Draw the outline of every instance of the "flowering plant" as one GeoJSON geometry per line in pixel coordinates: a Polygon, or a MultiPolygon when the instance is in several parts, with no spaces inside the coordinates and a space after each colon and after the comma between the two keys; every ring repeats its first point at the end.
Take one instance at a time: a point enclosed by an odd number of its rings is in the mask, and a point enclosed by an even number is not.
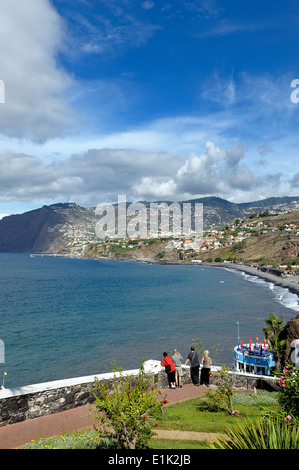
{"type": "Polygon", "coordinates": [[[114,382],[112,388],[95,378],[95,388],[93,392],[95,399],[94,411],[99,422],[99,428],[103,430],[112,427],[116,435],[119,446],[125,448],[131,449],[140,448],[146,448],[148,440],[153,434],[152,429],[154,421],[161,416],[163,408],[167,401],[158,400],[157,396],[160,392],[151,385],[152,381],[152,377],[146,377],[142,363],[137,378],[123,375],[120,369],[118,377],[114,376],[114,382]]]}
{"type": "Polygon", "coordinates": [[[278,398],[279,403],[283,411],[287,414],[289,419],[299,419],[299,370],[294,368],[292,365],[286,365],[283,370],[281,376],[279,377],[278,384],[280,388],[280,392],[278,398]]]}
{"type": "Polygon", "coordinates": [[[212,374],[213,379],[217,384],[217,388],[214,392],[210,391],[206,393],[207,397],[214,401],[220,408],[224,408],[230,415],[234,416],[238,416],[233,409],[233,397],[234,393],[233,389],[234,381],[234,374],[231,374],[226,366],[222,366],[221,370],[217,371],[212,374]]]}

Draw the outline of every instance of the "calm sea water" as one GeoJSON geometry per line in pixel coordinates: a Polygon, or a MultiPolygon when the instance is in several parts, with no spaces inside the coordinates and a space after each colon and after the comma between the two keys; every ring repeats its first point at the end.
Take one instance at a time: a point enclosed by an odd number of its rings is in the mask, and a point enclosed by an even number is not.
{"type": "Polygon", "coordinates": [[[0,253],[0,338],[5,344],[5,363],[0,365],[0,380],[6,370],[5,384],[7,388],[73,377],[97,374],[112,370],[112,363],[115,359],[124,369],[138,368],[143,358],[161,360],[163,351],[171,351],[176,346],[185,359],[193,338],[200,338],[207,349],[220,343],[219,350],[211,354],[215,364],[231,366],[233,362],[233,348],[237,341],[238,327],[244,342],[259,335],[262,340],[262,328],[271,313],[284,317],[285,323],[299,312],[298,297],[283,289],[254,277],[228,269],[197,266],[162,266],[139,263],[98,260],[71,259],[60,257],[39,256],[31,257],[27,254],[14,254],[0,253]]]}

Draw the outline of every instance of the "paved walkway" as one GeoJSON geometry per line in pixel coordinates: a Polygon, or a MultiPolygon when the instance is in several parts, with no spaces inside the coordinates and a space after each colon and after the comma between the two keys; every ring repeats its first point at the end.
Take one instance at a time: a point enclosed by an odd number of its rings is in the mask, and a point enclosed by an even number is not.
{"type": "MultiPolygon", "coordinates": [[[[73,432],[88,428],[92,428],[96,423],[93,412],[91,412],[88,405],[69,410],[24,421],[0,427],[0,449],[15,449],[24,445],[29,442],[61,434],[65,432],[73,432]]],[[[195,386],[192,384],[187,384],[182,387],[174,390],[168,389],[162,390],[161,399],[166,399],[169,404],[185,400],[199,396],[203,396],[208,389],[203,386],[195,386]]],[[[184,433],[176,431],[156,431],[158,439],[162,437],[177,439],[181,438],[205,440],[208,436],[212,438],[214,436],[203,433],[193,433],[188,432],[184,433]]]]}

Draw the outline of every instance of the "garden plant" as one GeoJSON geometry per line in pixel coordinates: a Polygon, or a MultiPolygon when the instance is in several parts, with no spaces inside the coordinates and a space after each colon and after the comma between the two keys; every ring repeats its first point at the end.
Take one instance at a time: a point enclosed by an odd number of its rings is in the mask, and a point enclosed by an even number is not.
{"type": "Polygon", "coordinates": [[[206,393],[207,397],[211,400],[213,408],[222,408],[226,410],[229,414],[233,415],[235,412],[233,405],[233,399],[234,393],[233,389],[234,383],[234,374],[229,372],[228,368],[226,366],[222,366],[221,370],[215,372],[211,374],[214,380],[218,383],[218,388],[214,391],[209,391],[206,393]]]}
{"type": "MultiPolygon", "coordinates": [[[[244,419],[237,422],[236,425],[225,428],[225,436],[219,435],[217,440],[209,445],[211,448],[218,449],[299,449],[299,371],[291,365],[286,365],[282,372],[276,371],[279,376],[277,382],[279,389],[277,401],[278,405],[278,410],[273,410],[264,412],[256,419],[244,419]]],[[[221,406],[226,403],[228,413],[235,413],[232,409],[232,395],[227,382],[220,381],[217,391],[213,393],[221,406]],[[219,394],[223,394],[219,401],[219,394]]],[[[220,378],[225,379],[225,374],[220,378]]]]}
{"type": "Polygon", "coordinates": [[[293,365],[289,364],[284,367],[282,373],[279,378],[278,382],[279,388],[280,386],[279,403],[281,408],[287,416],[288,416],[294,421],[299,421],[299,370],[294,367],[293,365]]]}
{"type": "Polygon", "coordinates": [[[153,377],[146,377],[142,362],[137,378],[130,375],[125,376],[119,368],[118,377],[115,370],[113,387],[110,387],[97,379],[95,379],[95,387],[93,391],[95,402],[93,406],[99,425],[99,430],[103,430],[112,429],[115,434],[120,448],[134,449],[137,448],[147,448],[149,440],[153,434],[153,429],[156,419],[161,417],[166,400],[158,400],[159,390],[154,387],[153,381],[153,377]]]}

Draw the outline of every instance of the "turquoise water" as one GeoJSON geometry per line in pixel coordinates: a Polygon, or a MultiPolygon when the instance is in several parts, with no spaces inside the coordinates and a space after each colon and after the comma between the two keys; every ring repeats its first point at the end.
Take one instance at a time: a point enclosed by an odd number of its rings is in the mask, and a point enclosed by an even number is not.
{"type": "Polygon", "coordinates": [[[143,358],[161,360],[163,351],[171,351],[176,346],[185,359],[193,338],[199,337],[207,349],[220,343],[219,351],[211,354],[215,364],[233,365],[233,348],[237,341],[238,327],[244,342],[259,335],[262,340],[262,328],[271,312],[284,317],[286,322],[298,313],[298,298],[284,289],[278,288],[257,278],[221,268],[194,266],[169,266],[101,260],[70,259],[61,257],[37,256],[31,257],[27,254],[14,254],[0,253],[0,338],[5,344],[5,363],[0,365],[0,379],[6,370],[5,384],[6,388],[111,371],[113,359],[125,369],[138,368],[143,358]]]}

